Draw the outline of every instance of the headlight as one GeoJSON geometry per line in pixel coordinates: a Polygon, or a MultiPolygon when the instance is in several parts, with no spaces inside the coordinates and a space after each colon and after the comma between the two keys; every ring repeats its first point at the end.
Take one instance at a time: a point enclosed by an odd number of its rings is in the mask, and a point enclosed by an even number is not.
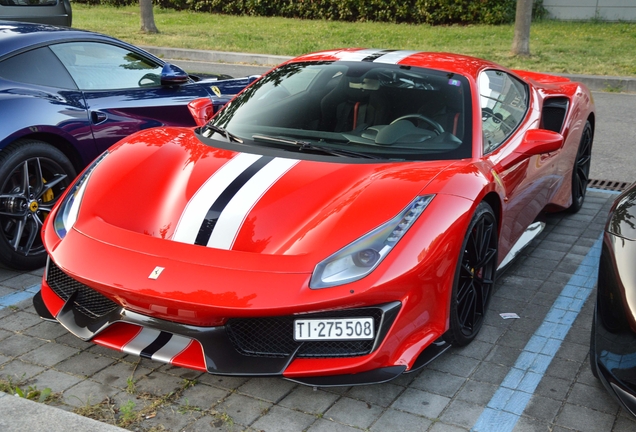
{"type": "Polygon", "coordinates": [[[355,281],[361,279],[373,271],[413,224],[431,201],[434,195],[427,195],[418,197],[395,217],[342,249],[321,262],[315,267],[310,283],[310,288],[317,289],[336,286],[355,281]]]}
{"type": "Polygon", "coordinates": [[[84,172],[81,176],[76,179],[70,190],[66,195],[64,199],[60,204],[54,220],[54,228],[57,235],[62,239],[74,224],[78,216],[80,204],[90,176],[95,168],[109,153],[105,151],[101,156],[96,159],[84,172]]]}

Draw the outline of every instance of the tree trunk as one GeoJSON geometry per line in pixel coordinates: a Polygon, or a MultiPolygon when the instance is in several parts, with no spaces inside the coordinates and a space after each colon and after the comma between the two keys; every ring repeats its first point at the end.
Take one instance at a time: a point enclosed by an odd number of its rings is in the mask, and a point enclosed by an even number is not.
{"type": "Polygon", "coordinates": [[[517,0],[514,36],[511,51],[513,55],[530,56],[530,51],[529,45],[530,37],[530,30],[532,15],[533,0],[517,0]]]}
{"type": "Polygon", "coordinates": [[[141,31],[148,33],[160,33],[156,26],[154,20],[153,7],[152,0],[139,0],[140,7],[141,25],[141,31]]]}

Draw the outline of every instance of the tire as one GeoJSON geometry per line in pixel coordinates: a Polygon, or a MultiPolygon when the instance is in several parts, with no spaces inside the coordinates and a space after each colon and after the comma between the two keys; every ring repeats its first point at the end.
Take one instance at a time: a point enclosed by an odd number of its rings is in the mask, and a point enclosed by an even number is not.
{"type": "Polygon", "coordinates": [[[594,133],[589,121],[587,121],[584,127],[573,168],[572,177],[572,205],[566,210],[571,213],[576,213],[582,208],[585,198],[587,186],[589,181],[589,174],[591,162],[591,155],[594,133]]]}
{"type": "Polygon", "coordinates": [[[46,253],[40,236],[42,224],[63,192],[73,180],[76,174],[74,167],[66,156],[53,146],[38,140],[25,139],[14,142],[0,152],[0,264],[18,270],[32,270],[44,266],[46,259],[46,253]]]}
{"type": "Polygon", "coordinates": [[[482,202],[477,207],[469,225],[458,260],[451,297],[449,329],[444,338],[451,344],[457,346],[465,346],[475,338],[482,326],[491,296],[494,289],[497,262],[498,240],[496,218],[492,209],[487,203],[482,202]]]}

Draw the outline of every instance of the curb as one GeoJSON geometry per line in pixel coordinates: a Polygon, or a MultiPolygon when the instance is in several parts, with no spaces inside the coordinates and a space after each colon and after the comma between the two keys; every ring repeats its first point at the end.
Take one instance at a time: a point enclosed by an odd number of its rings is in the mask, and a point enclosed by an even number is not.
{"type": "Polygon", "coordinates": [[[0,392],[0,430],[6,431],[57,432],[80,431],[103,432],[123,432],[127,430],[72,413],[58,408],[0,392]]]}
{"type": "Polygon", "coordinates": [[[636,93],[636,77],[597,76],[593,75],[567,74],[556,74],[570,78],[571,80],[580,82],[586,85],[590,90],[620,93],[636,93]]]}
{"type": "Polygon", "coordinates": [[[266,66],[275,66],[294,57],[284,56],[261,54],[238,53],[188,49],[182,49],[163,47],[139,46],[143,49],[160,58],[177,59],[192,61],[218,63],[225,63],[255,65],[266,66]]]}
{"type": "MultiPolygon", "coordinates": [[[[239,64],[266,67],[275,66],[294,57],[289,56],[213,51],[162,47],[142,46],[141,48],[160,58],[172,60],[182,60],[194,62],[239,64]]],[[[555,75],[563,76],[575,81],[581,82],[587,86],[591,91],[602,91],[624,93],[636,93],[636,77],[599,76],[595,75],[565,74],[556,73],[555,75]]]]}

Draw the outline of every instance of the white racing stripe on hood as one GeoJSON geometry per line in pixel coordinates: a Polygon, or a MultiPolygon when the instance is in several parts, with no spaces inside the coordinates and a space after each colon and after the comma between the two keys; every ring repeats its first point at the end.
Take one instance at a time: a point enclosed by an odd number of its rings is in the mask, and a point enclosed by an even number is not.
{"type": "Polygon", "coordinates": [[[405,50],[401,51],[396,51],[388,53],[373,61],[376,63],[396,64],[400,61],[410,56],[418,53],[420,51],[408,51],[405,50]]]}
{"type": "Polygon", "coordinates": [[[246,169],[262,156],[244,153],[240,153],[226,163],[207,180],[199,189],[188,203],[178,223],[172,240],[181,242],[193,244],[195,241],[201,225],[211,205],[227,187],[234,180],[246,169]]]}
{"type": "Polygon", "coordinates": [[[340,61],[361,61],[366,58],[374,55],[378,53],[384,51],[379,49],[363,49],[365,50],[351,51],[346,51],[337,53],[336,56],[340,61]]]}
{"type": "Polygon", "coordinates": [[[207,246],[222,249],[231,249],[237,235],[247,216],[254,206],[271,186],[288,171],[299,162],[298,160],[279,158],[275,158],[252,177],[234,196],[222,212],[210,237],[207,246]]]}

